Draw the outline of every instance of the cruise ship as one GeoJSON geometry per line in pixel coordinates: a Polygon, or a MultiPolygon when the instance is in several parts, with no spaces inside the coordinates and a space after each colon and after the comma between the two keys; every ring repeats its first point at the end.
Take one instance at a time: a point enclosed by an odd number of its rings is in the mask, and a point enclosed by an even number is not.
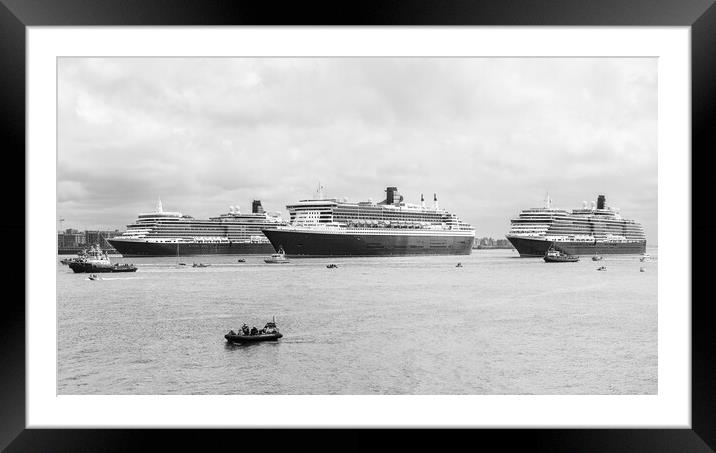
{"type": "Polygon", "coordinates": [[[378,203],[372,201],[350,202],[346,199],[325,198],[320,187],[317,196],[286,206],[290,216],[289,224],[262,229],[265,235],[277,250],[282,248],[288,256],[394,256],[417,255],[467,255],[471,253],[475,237],[475,229],[454,214],[439,208],[436,195],[433,207],[426,207],[423,195],[419,205],[405,203],[396,187],[387,187],[386,199],[378,203]]]}
{"type": "Polygon", "coordinates": [[[607,206],[605,195],[599,195],[596,203],[592,201],[591,206],[585,201],[582,208],[569,211],[551,207],[551,200],[548,195],[544,207],[521,210],[519,216],[511,220],[511,228],[506,237],[513,245],[522,257],[543,257],[550,247],[571,255],[602,254],[644,254],[646,247],[646,237],[641,224],[635,221],[622,218],[618,209],[607,206]]]}
{"type": "Polygon", "coordinates": [[[229,212],[203,221],[181,213],[164,211],[159,199],[154,212],[139,214],[138,219],[132,224],[127,226],[127,231],[123,234],[107,240],[124,257],[151,256],[168,256],[214,254],[269,254],[274,252],[272,245],[261,231],[265,227],[287,224],[277,215],[272,215],[265,212],[259,200],[253,200],[251,213],[242,214],[238,206],[231,206],[229,212]]]}

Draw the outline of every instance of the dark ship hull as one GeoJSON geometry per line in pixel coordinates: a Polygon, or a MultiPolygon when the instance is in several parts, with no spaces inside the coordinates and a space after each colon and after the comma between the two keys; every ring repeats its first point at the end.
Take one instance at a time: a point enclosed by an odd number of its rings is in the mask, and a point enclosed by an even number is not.
{"type": "Polygon", "coordinates": [[[474,240],[474,236],[428,236],[394,235],[338,234],[295,231],[269,230],[262,230],[277,251],[281,246],[287,255],[292,256],[398,256],[421,255],[467,255],[471,253],[474,240]]]}
{"type": "Polygon", "coordinates": [[[137,267],[130,265],[122,264],[124,265],[116,264],[108,266],[104,265],[96,265],[91,263],[73,262],[68,265],[75,273],[104,273],[127,272],[137,272],[137,267]]]}
{"type": "Polygon", "coordinates": [[[544,257],[547,251],[553,246],[557,250],[570,255],[619,254],[644,254],[646,250],[646,241],[620,242],[598,242],[594,243],[576,242],[557,242],[541,239],[530,239],[511,236],[507,236],[507,238],[517,250],[521,257],[544,257]]]}
{"type": "Polygon", "coordinates": [[[234,254],[238,255],[243,254],[270,254],[276,252],[270,243],[183,243],[179,244],[179,250],[177,254],[177,243],[163,243],[136,241],[128,241],[113,239],[107,240],[124,257],[161,256],[177,256],[223,254],[234,254]]]}

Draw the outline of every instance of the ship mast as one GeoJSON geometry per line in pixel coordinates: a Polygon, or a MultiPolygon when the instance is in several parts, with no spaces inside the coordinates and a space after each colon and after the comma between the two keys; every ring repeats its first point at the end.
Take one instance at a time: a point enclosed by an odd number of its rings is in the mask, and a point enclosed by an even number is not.
{"type": "Polygon", "coordinates": [[[325,199],[324,198],[324,194],[323,189],[324,191],[324,186],[321,185],[320,180],[318,183],[318,187],[316,193],[316,199],[321,200],[325,199]]]}

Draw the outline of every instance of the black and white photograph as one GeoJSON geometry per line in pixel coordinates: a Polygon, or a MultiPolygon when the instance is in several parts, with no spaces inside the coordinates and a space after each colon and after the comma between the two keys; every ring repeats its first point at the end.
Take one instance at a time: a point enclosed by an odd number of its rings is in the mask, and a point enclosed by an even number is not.
{"type": "Polygon", "coordinates": [[[205,57],[64,56],[57,58],[56,290],[58,395],[658,395],[658,315],[659,284],[658,59],[651,57],[205,57]]]}
{"type": "Polygon", "coordinates": [[[385,448],[497,445],[506,450],[708,452],[716,445],[712,316],[698,276],[709,271],[702,239],[710,232],[709,222],[692,217],[708,215],[710,189],[700,187],[714,141],[715,0],[502,2],[362,2],[334,8],[308,3],[98,0],[0,0],[0,91],[6,187],[6,273],[11,284],[18,267],[24,268],[23,298],[6,284],[0,374],[0,448],[9,452],[141,450],[156,442],[168,449],[337,448],[348,451],[385,448]],[[24,208],[12,206],[18,186],[24,189],[24,208]]]}

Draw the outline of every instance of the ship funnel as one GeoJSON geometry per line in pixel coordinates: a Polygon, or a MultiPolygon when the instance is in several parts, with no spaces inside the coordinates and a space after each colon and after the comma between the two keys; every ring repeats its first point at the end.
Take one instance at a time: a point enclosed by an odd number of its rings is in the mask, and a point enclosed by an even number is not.
{"type": "Polygon", "coordinates": [[[604,195],[600,195],[598,196],[597,205],[597,209],[605,209],[605,197],[604,195]]]}
{"type": "Polygon", "coordinates": [[[391,205],[395,204],[395,196],[397,193],[397,187],[387,187],[386,190],[386,204],[391,205]]]}
{"type": "Polygon", "coordinates": [[[252,205],[252,213],[255,214],[261,214],[265,213],[263,208],[260,200],[253,200],[252,205]]]}

